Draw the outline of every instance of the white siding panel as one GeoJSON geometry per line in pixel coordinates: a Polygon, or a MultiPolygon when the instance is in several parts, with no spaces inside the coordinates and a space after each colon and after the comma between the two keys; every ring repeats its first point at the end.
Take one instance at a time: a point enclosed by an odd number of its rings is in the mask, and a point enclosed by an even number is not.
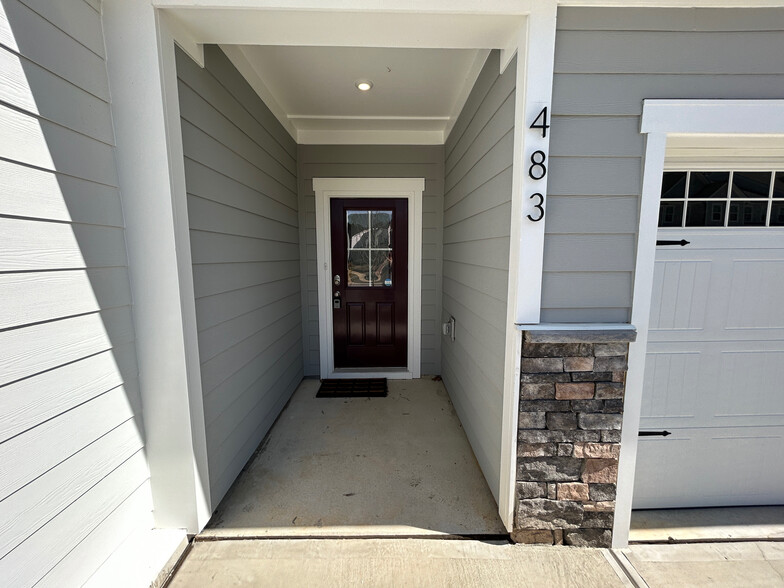
{"type": "MultiPolygon", "coordinates": [[[[0,443],[38,425],[123,384],[123,371],[114,352],[106,351],[66,365],[58,369],[47,371],[0,388],[0,404],[4,407],[0,417],[0,443]]],[[[133,379],[133,374],[126,374],[126,379],[133,379]]]]}
{"type": "Polygon", "coordinates": [[[112,187],[0,160],[0,215],[27,217],[48,220],[122,227],[123,219],[119,190],[112,187]]]}
{"type": "Polygon", "coordinates": [[[0,502],[0,558],[4,557],[10,550],[33,534],[107,475],[141,449],[143,445],[142,438],[133,420],[129,420],[111,431],[33,481],[17,492],[0,502]]]}
{"type": "Polygon", "coordinates": [[[17,54],[0,47],[0,100],[11,105],[107,143],[113,143],[113,135],[110,108],[107,103],[17,54]]]}
{"type": "Polygon", "coordinates": [[[0,239],[3,243],[3,253],[0,259],[0,271],[21,271],[63,269],[78,269],[90,267],[111,267],[126,266],[126,260],[123,229],[93,225],[81,225],[0,218],[0,239]]]}
{"type": "Polygon", "coordinates": [[[81,585],[133,530],[151,527],[151,497],[141,427],[136,358],[121,204],[117,182],[100,13],[82,0],[4,0],[0,6],[0,261],[0,289],[4,303],[0,311],[0,499],[0,576],[4,585],[31,586],[50,573],[39,585],[81,585]]]}
{"type": "Polygon", "coordinates": [[[3,294],[4,303],[0,308],[0,329],[94,312],[104,309],[130,305],[130,296],[127,269],[123,267],[75,271],[9,274],[0,274],[0,290],[3,294]]]}
{"type": "Polygon", "coordinates": [[[0,347],[5,351],[0,359],[0,386],[112,348],[133,340],[133,328],[129,308],[120,308],[31,326],[20,329],[0,332],[0,347]]]}
{"type": "Polygon", "coordinates": [[[72,582],[76,585],[80,585],[87,580],[126,539],[136,530],[150,528],[153,524],[151,513],[153,507],[151,497],[150,481],[146,481],[97,525],[88,536],[81,541],[42,578],[36,586],[43,588],[60,588],[72,582]]]}
{"type": "Polygon", "coordinates": [[[113,150],[111,146],[61,126],[0,105],[0,157],[26,164],[114,186],[118,185],[113,150]]]}
{"type": "Polygon", "coordinates": [[[3,443],[0,447],[0,473],[0,501],[32,481],[124,422],[133,419],[134,407],[122,388],[116,388],[100,396],[3,443]]]}
{"type": "Polygon", "coordinates": [[[211,495],[216,506],[269,429],[302,377],[301,306],[299,283],[298,203],[293,142],[217,46],[205,47],[206,68],[200,68],[178,49],[177,60],[188,195],[189,225],[207,439],[211,495]],[[292,366],[292,374],[285,381],[269,377],[269,372],[279,366],[292,366]]]}
{"type": "Polygon", "coordinates": [[[498,74],[499,53],[495,51],[490,54],[448,140],[444,197],[443,306],[442,321],[453,315],[456,320],[456,341],[442,337],[443,379],[475,454],[494,496],[499,497],[501,446],[500,439],[503,387],[509,243],[511,210],[515,77],[515,65],[510,65],[503,76],[498,74]]]}
{"type": "Polygon", "coordinates": [[[0,7],[0,44],[22,55],[61,77],[68,80],[105,101],[109,99],[108,81],[104,59],[17,0],[5,0],[0,7]]]}
{"type": "Polygon", "coordinates": [[[44,527],[21,544],[0,561],[0,575],[13,586],[32,586],[70,552],[72,548],[86,537],[114,510],[148,479],[147,463],[143,452],[139,451],[132,457],[105,477],[66,509],[61,512],[44,527]],[[68,537],[70,541],[62,541],[61,537],[68,537]]]}

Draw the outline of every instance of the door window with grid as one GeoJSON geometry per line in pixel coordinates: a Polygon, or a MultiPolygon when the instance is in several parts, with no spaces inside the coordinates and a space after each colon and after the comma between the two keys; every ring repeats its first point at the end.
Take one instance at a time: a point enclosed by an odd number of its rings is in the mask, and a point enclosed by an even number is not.
{"type": "Polygon", "coordinates": [[[667,171],[663,175],[658,227],[784,227],[784,171],[667,171]]]}

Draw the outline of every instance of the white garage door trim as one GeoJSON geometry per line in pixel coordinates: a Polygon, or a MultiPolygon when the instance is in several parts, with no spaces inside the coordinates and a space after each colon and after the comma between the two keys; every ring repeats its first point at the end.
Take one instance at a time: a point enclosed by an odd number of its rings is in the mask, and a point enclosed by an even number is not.
{"type": "Polygon", "coordinates": [[[656,247],[658,208],[668,135],[746,135],[748,141],[753,141],[753,135],[761,136],[761,142],[773,135],[784,136],[784,100],[644,100],[641,131],[647,137],[643,165],[642,188],[631,323],[637,327],[638,337],[630,346],[622,440],[613,539],[613,547],[625,547],[628,543],[641,408],[656,247]]]}

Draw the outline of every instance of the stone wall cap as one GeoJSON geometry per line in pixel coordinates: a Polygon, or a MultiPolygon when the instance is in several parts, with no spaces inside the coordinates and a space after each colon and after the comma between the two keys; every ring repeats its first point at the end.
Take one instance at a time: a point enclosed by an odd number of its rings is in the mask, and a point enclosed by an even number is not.
{"type": "Polygon", "coordinates": [[[516,328],[524,333],[524,342],[533,343],[598,343],[621,342],[635,342],[637,335],[636,327],[630,324],[612,323],[556,323],[522,324],[517,323],[516,328]]]}

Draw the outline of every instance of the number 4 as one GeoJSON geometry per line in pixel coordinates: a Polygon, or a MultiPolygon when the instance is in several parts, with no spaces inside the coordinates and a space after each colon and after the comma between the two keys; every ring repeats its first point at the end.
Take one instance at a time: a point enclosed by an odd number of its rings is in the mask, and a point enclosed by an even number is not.
{"type": "Polygon", "coordinates": [[[551,126],[547,124],[548,118],[548,107],[544,107],[540,112],[529,128],[534,129],[541,129],[543,138],[546,138],[547,130],[551,126]]]}

